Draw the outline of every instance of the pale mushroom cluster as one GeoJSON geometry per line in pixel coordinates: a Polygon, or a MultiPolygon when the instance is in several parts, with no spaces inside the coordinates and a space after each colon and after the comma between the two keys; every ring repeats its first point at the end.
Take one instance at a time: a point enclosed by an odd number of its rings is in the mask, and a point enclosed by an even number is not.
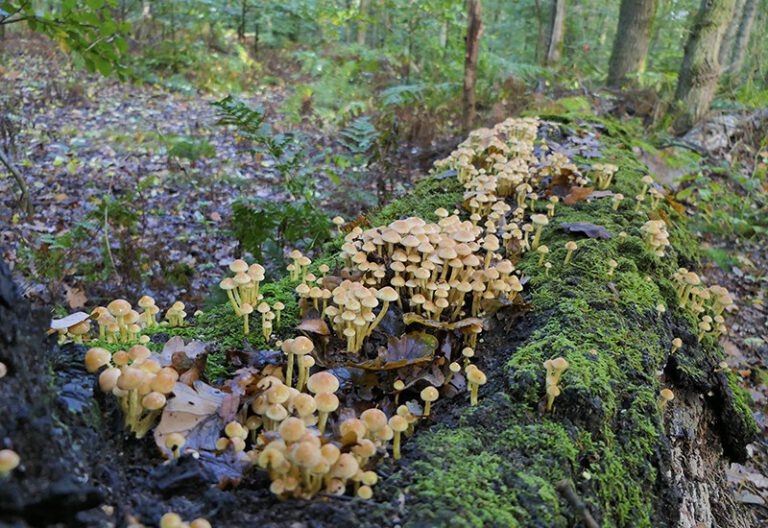
{"type": "Polygon", "coordinates": [[[569,365],[566,359],[562,357],[544,361],[544,366],[546,370],[545,384],[547,397],[546,410],[551,412],[555,398],[561,394],[561,390],[558,384],[562,375],[569,366],[569,365]]]}
{"type": "Polygon", "coordinates": [[[680,308],[688,309],[699,317],[698,328],[698,337],[699,341],[706,335],[711,335],[715,338],[726,332],[724,312],[734,305],[734,301],[729,291],[720,285],[704,286],[700,277],[696,273],[680,267],[672,277],[678,286],[676,290],[680,308]]]}
{"type": "Polygon", "coordinates": [[[649,220],[640,229],[645,243],[649,250],[657,256],[662,257],[664,256],[666,247],[670,245],[669,238],[669,233],[667,232],[666,223],[662,220],[649,220]]]}
{"type": "MultiPolygon", "coordinates": [[[[427,223],[423,219],[412,217],[394,221],[390,225],[364,230],[357,227],[347,234],[342,249],[348,272],[361,275],[359,286],[350,281],[343,283],[332,292],[333,304],[324,310],[336,329],[346,330],[350,326],[339,326],[346,322],[362,328],[374,328],[391,302],[396,302],[406,312],[412,312],[428,320],[453,322],[469,316],[475,317],[483,314],[483,301],[493,299],[513,301],[523,288],[514,265],[500,254],[501,245],[498,237],[469,221],[463,221],[456,215],[451,215],[445,210],[439,209],[435,212],[439,219],[437,223],[427,223]],[[380,300],[383,305],[378,317],[374,319],[365,311],[375,308],[380,300]],[[379,288],[365,291],[364,284],[379,288]]],[[[343,336],[353,339],[350,351],[357,351],[361,342],[350,333],[343,336]]]]}
{"type": "Polygon", "coordinates": [[[274,327],[280,325],[280,315],[285,306],[280,301],[276,302],[271,306],[263,300],[264,296],[260,292],[260,286],[265,277],[265,269],[258,263],[249,264],[240,258],[230,262],[229,268],[235,275],[231,277],[226,277],[219,283],[219,287],[226,292],[231,307],[236,315],[242,319],[244,335],[249,335],[251,330],[250,319],[254,311],[259,313],[261,325],[261,332],[265,341],[269,341],[274,327]]]}
{"type": "Polygon", "coordinates": [[[605,164],[599,163],[593,165],[592,168],[595,174],[595,179],[596,187],[601,190],[607,189],[610,185],[614,176],[618,172],[618,167],[613,164],[605,164]]]}
{"type": "Polygon", "coordinates": [[[142,345],[135,345],[127,351],[122,350],[113,354],[104,348],[96,347],[88,350],[85,357],[85,367],[91,373],[99,372],[98,385],[103,392],[113,394],[118,400],[123,413],[125,427],[139,438],[143,437],[154,425],[166,403],[166,398],[172,391],[179,377],[177,371],[171,367],[163,367],[157,359],[153,358],[149,349],[142,345]]]}

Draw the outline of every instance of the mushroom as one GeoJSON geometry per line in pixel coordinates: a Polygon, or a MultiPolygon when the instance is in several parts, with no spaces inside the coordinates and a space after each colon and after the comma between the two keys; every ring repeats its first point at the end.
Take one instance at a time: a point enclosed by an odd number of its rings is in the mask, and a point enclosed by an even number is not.
{"type": "Polygon", "coordinates": [[[531,216],[531,220],[535,227],[535,233],[533,241],[531,247],[534,251],[538,248],[541,236],[541,233],[544,226],[548,225],[549,221],[547,215],[543,214],[536,214],[531,216]]]}
{"type": "Polygon", "coordinates": [[[401,435],[409,426],[407,419],[399,415],[394,415],[389,420],[389,425],[394,432],[393,453],[394,460],[399,460],[401,457],[400,451],[401,435]]]}
{"type": "Polygon", "coordinates": [[[171,450],[172,454],[172,458],[178,458],[180,454],[180,451],[186,442],[185,436],[177,432],[176,433],[172,433],[166,436],[164,444],[166,448],[171,450]]]}
{"type": "MultiPolygon", "coordinates": [[[[291,340],[290,347],[289,363],[286,374],[286,382],[289,388],[290,387],[293,367],[290,362],[293,357],[295,362],[298,358],[299,361],[307,354],[313,351],[314,347],[313,341],[303,335],[291,340]]],[[[298,369],[297,390],[301,391],[306,380],[305,378],[306,372],[303,367],[303,363],[299,362],[298,364],[298,369]]],[[[336,387],[338,389],[338,381],[336,387]]],[[[318,393],[313,391],[314,394],[318,393]]],[[[320,391],[324,392],[328,391],[320,391]]]]}
{"type": "Polygon", "coordinates": [[[0,478],[6,478],[20,463],[20,456],[14,451],[10,449],[0,450],[0,478]]]}
{"type": "Polygon", "coordinates": [[[540,255],[538,262],[538,265],[541,266],[543,265],[545,257],[549,252],[548,246],[544,245],[540,245],[536,250],[540,255]]]}
{"type": "Polygon", "coordinates": [[[393,383],[393,387],[395,391],[395,402],[396,406],[399,402],[399,399],[400,393],[405,387],[405,383],[401,380],[397,380],[393,383]]]}
{"type": "Polygon", "coordinates": [[[342,226],[344,225],[345,221],[341,216],[337,216],[332,219],[332,223],[337,227],[338,234],[341,235],[342,233],[342,226]]]}
{"type": "Polygon", "coordinates": [[[660,398],[659,402],[660,410],[663,411],[668,403],[674,399],[674,394],[672,390],[665,388],[660,391],[660,398]]]}
{"type": "Polygon", "coordinates": [[[683,343],[681,338],[677,337],[672,340],[672,348],[670,354],[674,354],[676,351],[682,347],[683,343]]]}
{"type": "Polygon", "coordinates": [[[437,400],[439,396],[439,392],[436,388],[432,386],[428,386],[422,390],[420,394],[421,398],[425,403],[423,417],[427,417],[430,415],[431,403],[437,400]]]}
{"type": "Polygon", "coordinates": [[[132,309],[130,303],[127,301],[122,299],[113,300],[107,307],[107,308],[111,315],[116,318],[118,325],[121,340],[125,340],[127,336],[127,329],[125,321],[125,318],[132,309]]]}
{"type": "Polygon", "coordinates": [[[108,350],[98,347],[87,350],[85,358],[85,365],[88,372],[94,373],[100,369],[100,368],[109,364],[112,358],[111,354],[108,350]]]}
{"type": "Polygon", "coordinates": [[[279,329],[281,318],[281,313],[285,308],[285,306],[283,302],[277,301],[273,306],[274,311],[276,315],[276,327],[278,327],[279,329]]]}
{"type": "Polygon", "coordinates": [[[0,379],[4,378],[7,374],[8,370],[6,365],[2,362],[0,362],[0,379]]]}
{"type": "Polygon", "coordinates": [[[568,241],[565,245],[567,252],[564,262],[566,266],[568,265],[572,257],[573,252],[578,248],[576,242],[572,241],[568,241]]]}
{"type": "Polygon", "coordinates": [[[468,365],[465,370],[467,378],[468,386],[471,395],[470,402],[471,406],[476,406],[478,402],[478,392],[479,386],[484,385],[487,381],[486,375],[478,368],[474,365],[468,365]]]}
{"type": "Polygon", "coordinates": [[[176,513],[172,512],[168,512],[163,515],[160,520],[159,525],[160,528],[183,528],[184,524],[182,518],[176,513]]]}
{"type": "Polygon", "coordinates": [[[243,330],[245,336],[249,335],[249,315],[254,311],[252,305],[245,303],[240,306],[240,313],[243,319],[243,330]]]}
{"type": "Polygon", "coordinates": [[[621,203],[621,202],[624,198],[623,194],[619,193],[613,195],[612,202],[612,209],[617,212],[621,203]]]}

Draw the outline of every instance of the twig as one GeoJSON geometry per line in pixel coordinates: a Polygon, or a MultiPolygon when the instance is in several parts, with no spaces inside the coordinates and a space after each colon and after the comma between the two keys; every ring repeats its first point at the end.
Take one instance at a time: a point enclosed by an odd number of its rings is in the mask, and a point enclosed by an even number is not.
{"type": "Polygon", "coordinates": [[[122,283],[121,278],[117,272],[111,249],[109,235],[108,211],[109,207],[108,203],[105,202],[104,207],[104,243],[106,251],[110,264],[112,271],[117,280],[118,284],[122,283]]]}
{"type": "Polygon", "coordinates": [[[587,528],[600,528],[598,524],[594,519],[584,503],[574,491],[572,483],[569,480],[565,479],[556,483],[555,487],[559,493],[563,496],[582,518],[587,528]]]}
{"type": "Polygon", "coordinates": [[[33,213],[33,209],[29,193],[26,185],[21,175],[11,162],[1,147],[0,150],[0,161],[9,171],[17,183],[21,191],[21,195],[19,199],[19,206],[26,214],[31,216],[33,213]]]}

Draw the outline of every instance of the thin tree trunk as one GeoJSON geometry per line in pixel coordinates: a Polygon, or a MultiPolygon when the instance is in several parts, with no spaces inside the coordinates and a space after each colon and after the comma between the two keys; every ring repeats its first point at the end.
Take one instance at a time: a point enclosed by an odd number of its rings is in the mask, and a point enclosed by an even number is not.
{"type": "Polygon", "coordinates": [[[734,51],[734,45],[739,27],[744,11],[746,0],[735,0],[734,9],[721,43],[718,56],[718,60],[722,71],[725,72],[729,69],[731,58],[734,51]]]}
{"type": "Polygon", "coordinates": [[[468,14],[468,23],[466,39],[463,90],[463,128],[465,132],[471,130],[474,124],[476,112],[476,84],[478,55],[480,39],[483,32],[481,0],[468,0],[467,4],[468,14]]]}
{"type": "Polygon", "coordinates": [[[628,75],[644,71],[650,41],[650,37],[657,5],[657,0],[622,0],[617,30],[610,60],[607,82],[608,86],[619,87],[626,83],[628,75]]]}
{"type": "Polygon", "coordinates": [[[736,0],[702,0],[701,4],[685,47],[685,52],[678,79],[675,98],[681,105],[678,115],[673,126],[675,132],[682,133],[688,130],[707,113],[716,90],[721,72],[718,60],[720,44],[736,0]]]}
{"type": "Polygon", "coordinates": [[[558,63],[561,57],[564,35],[566,8],[566,0],[552,0],[552,6],[547,37],[546,53],[544,59],[544,66],[550,66],[558,63]]]}
{"type": "Polygon", "coordinates": [[[746,0],[742,17],[735,38],[729,71],[737,75],[742,70],[745,60],[750,41],[752,30],[756,17],[759,0],[746,0]]]}
{"type": "Polygon", "coordinates": [[[356,38],[357,44],[361,46],[365,45],[366,41],[366,34],[368,23],[366,19],[368,14],[369,8],[369,0],[361,0],[360,5],[360,19],[357,23],[357,33],[356,38]]]}
{"type": "Polygon", "coordinates": [[[31,198],[23,178],[4,151],[0,147],[0,164],[6,167],[6,168],[14,179],[19,187],[21,194],[19,200],[19,206],[22,211],[28,215],[33,214],[33,208],[31,198]]]}

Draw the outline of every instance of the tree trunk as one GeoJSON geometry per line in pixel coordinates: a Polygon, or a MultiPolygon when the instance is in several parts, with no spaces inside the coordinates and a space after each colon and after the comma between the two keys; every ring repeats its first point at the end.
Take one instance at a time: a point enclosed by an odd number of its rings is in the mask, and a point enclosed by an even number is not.
{"type": "Polygon", "coordinates": [[[647,54],[649,47],[651,31],[657,5],[657,0],[622,0],[617,31],[611,55],[607,82],[608,86],[619,87],[625,83],[628,75],[644,71],[647,54]]]}
{"type": "Polygon", "coordinates": [[[758,0],[746,0],[743,12],[735,39],[729,70],[732,74],[737,74],[742,70],[749,45],[753,26],[756,18],[758,5],[758,0]]]}
{"type": "Polygon", "coordinates": [[[547,36],[545,53],[544,58],[544,66],[550,66],[559,62],[562,54],[566,11],[566,0],[552,0],[552,5],[547,36]]]}
{"type": "Polygon", "coordinates": [[[675,99],[682,105],[673,127],[676,133],[682,133],[688,130],[707,113],[715,93],[720,75],[718,57],[721,41],[736,0],[702,0],[686,45],[684,57],[678,78],[675,99]]]}
{"type": "Polygon", "coordinates": [[[734,9],[721,43],[718,56],[718,60],[721,67],[722,72],[728,71],[733,50],[736,36],[744,10],[745,0],[735,0],[734,9]]]}
{"type": "Polygon", "coordinates": [[[359,12],[360,12],[360,18],[357,23],[357,29],[356,40],[357,44],[361,46],[365,45],[366,41],[366,34],[368,23],[366,19],[368,14],[369,6],[369,0],[361,0],[359,12]]]}
{"type": "Polygon", "coordinates": [[[467,6],[468,10],[468,26],[466,39],[463,90],[463,128],[466,133],[473,127],[476,111],[476,87],[477,65],[479,46],[480,39],[483,31],[483,26],[481,16],[482,7],[481,0],[468,0],[467,6]]]}

